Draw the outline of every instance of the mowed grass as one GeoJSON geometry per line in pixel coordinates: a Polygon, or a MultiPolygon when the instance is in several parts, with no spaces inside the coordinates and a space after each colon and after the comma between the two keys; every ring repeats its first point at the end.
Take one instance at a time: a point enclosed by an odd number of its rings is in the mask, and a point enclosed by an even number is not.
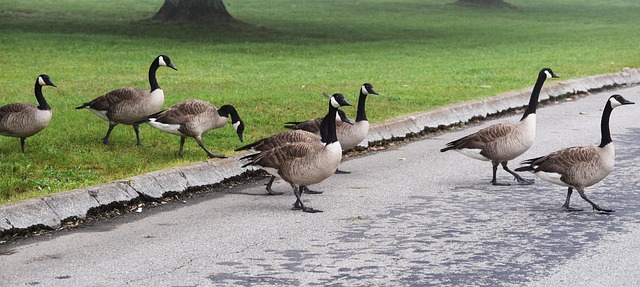
{"type": "MultiPolygon", "coordinates": [[[[320,92],[343,93],[355,105],[360,84],[370,81],[381,95],[369,97],[367,104],[369,121],[376,122],[449,104],[488,97],[511,90],[532,86],[539,68],[550,67],[564,79],[617,71],[624,67],[637,67],[640,62],[639,53],[640,2],[619,0],[507,1],[518,9],[487,9],[450,5],[454,0],[285,1],[225,0],[229,13],[251,26],[227,31],[213,28],[184,25],[165,25],[146,21],[162,4],[162,0],[116,0],[99,2],[87,0],[0,1],[0,105],[18,101],[34,102],[33,85],[38,74],[48,73],[59,88],[45,87],[43,92],[55,112],[49,128],[27,140],[25,154],[20,153],[19,139],[0,136],[0,203],[92,185],[178,165],[206,160],[206,155],[193,140],[187,140],[184,158],[176,157],[180,137],[162,133],[146,125],[141,127],[142,148],[135,147],[135,137],[131,126],[117,126],[111,136],[112,146],[102,145],[108,124],[86,110],[74,110],[76,106],[117,88],[130,86],[148,88],[147,71],[152,59],[160,54],[169,55],[179,70],[158,69],[158,80],[166,94],[165,107],[189,99],[204,99],[216,105],[231,104],[237,108],[246,125],[245,143],[282,131],[282,122],[319,117],[325,113],[327,104],[320,92]]],[[[241,145],[231,126],[207,133],[203,141],[214,153],[231,154],[241,145]]],[[[346,109],[354,118],[356,108],[346,109]]]]}

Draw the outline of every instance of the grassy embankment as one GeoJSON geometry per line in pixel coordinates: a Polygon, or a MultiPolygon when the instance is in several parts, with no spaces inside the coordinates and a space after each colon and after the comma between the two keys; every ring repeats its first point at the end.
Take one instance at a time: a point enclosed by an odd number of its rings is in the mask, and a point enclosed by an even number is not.
{"type": "MultiPolygon", "coordinates": [[[[229,0],[226,7],[235,17],[260,28],[229,32],[197,27],[160,25],[139,21],[151,16],[163,4],[161,0],[119,0],[100,2],[85,0],[46,1],[0,1],[0,105],[18,101],[35,102],[32,86],[38,73],[48,73],[59,88],[44,87],[44,93],[54,110],[54,118],[46,130],[27,140],[27,154],[19,153],[19,139],[0,137],[0,203],[96,184],[151,171],[207,159],[193,140],[187,141],[184,159],[176,157],[179,138],[145,126],[141,127],[142,148],[136,148],[131,126],[117,126],[112,135],[113,146],[105,146],[101,142],[108,125],[86,110],[74,110],[75,106],[116,88],[128,86],[148,87],[147,70],[152,59],[159,54],[168,54],[180,71],[159,69],[158,79],[166,94],[165,107],[186,99],[204,99],[216,105],[231,104],[237,107],[247,126],[244,139],[249,142],[280,131],[282,122],[317,117],[324,112],[326,104],[321,92],[342,92],[355,104],[358,87],[365,82],[371,82],[382,95],[368,99],[368,116],[374,122],[458,102],[488,97],[507,91],[532,86],[537,70],[549,66],[564,79],[617,71],[640,64],[638,35],[640,4],[630,1],[510,1],[517,9],[481,9],[448,5],[454,0],[348,1],[271,1],[229,0]]],[[[205,135],[205,144],[215,153],[231,154],[240,144],[230,126],[205,135]]]]}

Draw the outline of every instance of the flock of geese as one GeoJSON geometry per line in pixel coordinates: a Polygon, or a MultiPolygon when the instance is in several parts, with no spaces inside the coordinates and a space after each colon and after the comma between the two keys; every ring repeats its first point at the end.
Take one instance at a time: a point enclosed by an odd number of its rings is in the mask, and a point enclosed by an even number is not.
{"type": "MultiPolygon", "coordinates": [[[[604,212],[614,211],[602,208],[586,197],[585,188],[594,185],[606,177],[614,168],[615,153],[609,129],[609,120],[612,110],[620,105],[634,104],[617,94],[610,97],[606,102],[601,121],[601,143],[597,146],[581,146],[562,149],[546,155],[522,161],[522,166],[512,171],[506,164],[528,150],[533,145],[536,129],[536,109],[540,92],[546,79],[559,77],[550,69],[545,67],[539,73],[527,107],[520,121],[513,123],[502,123],[493,125],[449,143],[440,152],[454,150],[472,158],[491,162],[493,167],[492,185],[509,185],[497,182],[496,175],[499,164],[521,184],[533,184],[533,180],[524,179],[515,172],[530,171],[543,180],[569,188],[563,208],[568,211],[580,210],[569,206],[570,198],[574,189],[596,210],[604,212]]],[[[268,194],[283,194],[272,190],[273,182],[277,176],[290,184],[296,197],[293,209],[313,213],[322,211],[304,205],[301,199],[302,193],[322,193],[309,190],[308,186],[319,183],[335,173],[350,173],[337,169],[344,151],[354,147],[364,140],[368,133],[369,127],[365,109],[367,95],[378,94],[370,83],[365,83],[360,89],[355,123],[339,107],[351,105],[342,94],[325,95],[329,100],[328,111],[324,117],[300,122],[287,122],[285,126],[288,130],[236,149],[254,151],[240,159],[247,161],[242,167],[253,166],[258,167],[273,175],[266,187],[268,194]]],[[[83,104],[75,109],[87,109],[109,123],[107,132],[102,142],[108,145],[111,132],[117,124],[132,125],[136,135],[137,145],[141,145],[139,126],[146,123],[164,132],[181,136],[178,155],[182,157],[184,144],[187,137],[192,137],[210,158],[225,158],[212,153],[202,142],[202,136],[205,132],[225,126],[231,117],[231,123],[241,142],[243,138],[244,123],[233,105],[224,105],[219,108],[205,101],[197,100],[183,101],[163,110],[164,94],[156,79],[157,68],[164,66],[177,70],[167,55],[160,55],[153,60],[148,73],[150,90],[135,88],[123,88],[114,90],[83,104]]],[[[25,153],[25,140],[46,128],[52,117],[52,110],[42,94],[42,86],[56,86],[47,74],[37,76],[34,88],[37,105],[30,103],[13,103],[0,107],[0,135],[20,138],[21,150],[25,153]]]]}

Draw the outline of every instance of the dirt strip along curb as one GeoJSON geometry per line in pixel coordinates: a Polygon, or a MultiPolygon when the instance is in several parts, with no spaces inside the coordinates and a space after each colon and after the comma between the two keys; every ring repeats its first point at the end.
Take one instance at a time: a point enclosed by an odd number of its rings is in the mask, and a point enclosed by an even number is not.
{"type": "MultiPolygon", "coordinates": [[[[227,179],[239,176],[252,169],[243,169],[239,160],[245,153],[240,153],[225,159],[214,159],[139,175],[127,179],[11,203],[0,206],[0,234],[40,228],[58,229],[64,221],[76,218],[84,219],[92,210],[116,204],[127,204],[140,201],[158,200],[169,194],[181,194],[190,189],[217,184],[227,179]]],[[[529,100],[531,87],[518,91],[510,92],[486,99],[451,105],[425,112],[416,113],[375,124],[371,126],[368,137],[359,145],[365,147],[374,142],[404,138],[408,135],[418,133],[426,129],[446,127],[467,122],[474,118],[485,117],[524,107],[529,100]]],[[[544,87],[540,96],[540,101],[544,101],[576,94],[584,94],[605,89],[635,85],[640,83],[640,70],[625,68],[622,72],[592,76],[584,78],[548,83],[544,87]]]]}

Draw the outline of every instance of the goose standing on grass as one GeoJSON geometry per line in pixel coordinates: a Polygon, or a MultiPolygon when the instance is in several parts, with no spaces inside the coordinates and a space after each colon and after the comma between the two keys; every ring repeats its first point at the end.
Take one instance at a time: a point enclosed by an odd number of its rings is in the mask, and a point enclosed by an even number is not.
{"type": "Polygon", "coordinates": [[[515,171],[530,171],[542,179],[555,184],[568,187],[568,190],[563,209],[567,211],[581,211],[581,209],[571,208],[569,205],[573,189],[577,190],[582,198],[592,205],[593,209],[605,212],[613,212],[613,210],[607,209],[603,209],[589,199],[585,194],[585,188],[593,185],[599,182],[607,176],[614,168],[615,156],[615,149],[611,138],[609,126],[609,121],[612,110],[617,107],[622,105],[635,104],[616,94],[610,97],[606,103],[602,116],[601,123],[601,143],[597,146],[579,146],[562,149],[541,157],[529,159],[522,162],[525,166],[515,169],[515,171]]]}
{"type": "Polygon", "coordinates": [[[156,71],[161,66],[165,66],[177,70],[167,55],[161,55],[156,57],[149,68],[148,77],[151,89],[147,90],[138,88],[122,88],[111,91],[104,95],[99,97],[76,108],[77,109],[87,108],[94,113],[100,118],[109,122],[109,126],[106,135],[103,139],[103,144],[109,144],[109,137],[114,127],[118,124],[132,125],[136,135],[137,142],[137,146],[141,146],[139,131],[139,124],[149,115],[156,113],[161,110],[164,100],[164,92],[160,87],[156,79],[156,71]]]}
{"type": "Polygon", "coordinates": [[[271,173],[279,176],[290,184],[296,197],[293,209],[312,213],[321,211],[309,207],[305,207],[301,199],[303,187],[323,181],[334,173],[342,157],[342,149],[336,135],[336,117],[337,109],[341,106],[350,106],[351,104],[345,100],[343,94],[334,94],[329,101],[329,109],[321,124],[320,136],[305,132],[307,134],[315,136],[315,140],[307,139],[300,141],[283,142],[271,148],[242,157],[250,161],[242,167],[251,165],[259,167],[271,173]]]}
{"type": "Polygon", "coordinates": [[[42,86],[49,86],[57,87],[51,80],[49,76],[45,74],[41,74],[36,79],[34,87],[34,91],[38,104],[17,102],[19,103],[13,103],[0,107],[0,135],[20,138],[21,148],[22,152],[25,153],[25,142],[26,138],[34,135],[43,130],[49,123],[52,117],[52,112],[51,108],[45,99],[42,93],[42,86]]]}
{"type": "Polygon", "coordinates": [[[454,150],[472,158],[492,162],[493,168],[492,185],[510,185],[507,183],[498,183],[496,177],[497,167],[501,164],[504,170],[513,175],[519,183],[528,184],[532,184],[534,180],[526,180],[508,168],[507,163],[526,152],[532,145],[535,137],[536,129],[536,110],[541,89],[546,79],[551,78],[559,78],[550,68],[544,68],[539,72],[538,77],[530,97],[529,103],[520,121],[516,123],[501,123],[484,128],[474,133],[454,141],[448,143],[446,147],[440,150],[443,152],[450,150],[454,150]]]}
{"type": "Polygon", "coordinates": [[[176,104],[169,108],[152,115],[147,118],[146,122],[150,125],[164,132],[181,136],[180,147],[178,154],[181,158],[183,155],[183,149],[186,137],[190,137],[195,139],[200,147],[205,151],[210,158],[225,158],[225,156],[214,154],[205,147],[201,139],[202,134],[210,130],[222,127],[228,122],[230,116],[232,124],[241,142],[243,141],[244,124],[233,105],[223,105],[219,110],[213,105],[205,101],[197,100],[188,100],[176,104]]]}
{"type": "MultiPolygon", "coordinates": [[[[356,119],[355,123],[350,123],[344,120],[336,122],[337,137],[344,151],[352,149],[364,140],[368,134],[369,128],[369,123],[366,114],[366,108],[365,106],[367,95],[372,94],[378,95],[378,94],[370,83],[366,83],[361,86],[358,102],[356,119]]],[[[292,129],[300,129],[316,133],[319,128],[319,119],[302,122],[288,122],[284,127],[292,129]]],[[[351,172],[336,170],[336,173],[343,173],[347,174],[351,172]]]]}

